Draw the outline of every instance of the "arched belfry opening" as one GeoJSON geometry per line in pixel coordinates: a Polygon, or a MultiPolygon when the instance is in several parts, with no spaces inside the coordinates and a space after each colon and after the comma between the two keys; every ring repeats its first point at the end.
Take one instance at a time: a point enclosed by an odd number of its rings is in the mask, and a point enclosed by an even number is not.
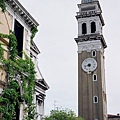
{"type": "Polygon", "coordinates": [[[91,33],[95,33],[96,31],[96,23],[95,22],[91,22],[91,33]]]}
{"type": "Polygon", "coordinates": [[[82,26],[82,34],[87,34],[87,27],[86,23],[83,23],[82,26]]]}

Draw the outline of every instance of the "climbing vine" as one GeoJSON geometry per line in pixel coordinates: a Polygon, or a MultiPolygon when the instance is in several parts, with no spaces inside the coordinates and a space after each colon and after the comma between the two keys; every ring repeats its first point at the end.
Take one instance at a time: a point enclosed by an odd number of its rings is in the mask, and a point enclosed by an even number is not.
{"type": "Polygon", "coordinates": [[[6,10],[5,0],[0,0],[0,7],[1,7],[3,12],[7,11],[6,10]]]}
{"type": "Polygon", "coordinates": [[[31,41],[32,43],[33,39],[38,31],[37,27],[32,27],[31,30],[32,35],[31,36],[31,41]]]}
{"type": "MultiPolygon", "coordinates": [[[[20,111],[20,103],[22,102],[24,105],[24,113],[26,113],[24,117],[24,120],[34,120],[35,112],[35,106],[33,103],[33,97],[35,86],[35,73],[34,64],[30,58],[24,53],[25,59],[19,58],[17,58],[18,54],[18,52],[16,48],[17,46],[17,41],[15,36],[13,32],[11,30],[9,34],[4,34],[0,33],[0,38],[7,39],[9,40],[9,45],[5,47],[8,47],[8,58],[7,60],[4,56],[4,51],[5,51],[3,46],[5,46],[6,45],[0,42],[0,69],[2,69],[6,74],[6,85],[0,96],[0,116],[2,116],[2,120],[12,120],[16,118],[17,120],[17,110],[15,109],[19,109],[20,111]],[[22,88],[22,92],[21,94],[21,90],[22,88]],[[18,77],[20,78],[17,78],[18,77]]],[[[5,0],[0,0],[0,6],[2,10],[2,12],[4,12],[6,11],[6,7],[5,0]]],[[[31,30],[32,35],[31,36],[31,42],[32,42],[34,37],[38,30],[37,31],[37,27],[32,27],[31,30]]],[[[1,21],[0,23],[1,25],[1,21]]]]}
{"type": "Polygon", "coordinates": [[[2,64],[0,67],[0,68],[4,70],[7,74],[6,79],[7,77],[7,84],[6,89],[4,89],[1,96],[0,97],[0,113],[2,116],[2,120],[13,120],[17,115],[16,110],[16,106],[19,110],[20,108],[20,102],[24,102],[25,106],[24,112],[26,113],[25,120],[34,120],[35,112],[35,106],[33,103],[33,97],[35,86],[35,81],[34,83],[35,77],[35,73],[34,64],[30,58],[24,53],[25,59],[20,58],[18,59],[17,60],[17,55],[18,53],[16,47],[17,45],[16,38],[13,32],[11,30],[9,35],[5,34],[0,34],[0,37],[9,39],[9,44],[8,48],[9,58],[7,59],[4,58],[4,50],[2,46],[5,44],[0,43],[0,61],[2,64]],[[16,80],[15,80],[18,74],[20,76],[20,80],[19,83],[21,81],[22,88],[24,92],[22,95],[20,92],[20,86],[16,80]]]}

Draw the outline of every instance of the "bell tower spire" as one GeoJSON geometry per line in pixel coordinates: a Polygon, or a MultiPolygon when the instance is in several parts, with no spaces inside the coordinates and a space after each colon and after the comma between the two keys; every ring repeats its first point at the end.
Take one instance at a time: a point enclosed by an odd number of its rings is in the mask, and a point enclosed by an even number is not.
{"type": "Polygon", "coordinates": [[[80,5],[78,3],[79,12],[77,12],[76,18],[78,22],[78,36],[75,40],[77,44],[78,48],[78,116],[85,118],[85,120],[107,120],[107,105],[106,92],[105,79],[104,54],[105,49],[107,46],[102,32],[103,30],[103,26],[105,25],[104,20],[102,16],[102,10],[98,0],[82,0],[80,5]]]}

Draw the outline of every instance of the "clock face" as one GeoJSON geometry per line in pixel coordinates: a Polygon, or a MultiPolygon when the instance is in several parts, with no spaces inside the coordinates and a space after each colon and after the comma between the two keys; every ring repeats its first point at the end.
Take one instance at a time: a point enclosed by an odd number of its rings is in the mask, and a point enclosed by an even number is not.
{"type": "Polygon", "coordinates": [[[82,63],[82,69],[86,72],[90,72],[94,71],[97,67],[97,63],[95,59],[92,58],[89,58],[85,59],[82,63]]]}

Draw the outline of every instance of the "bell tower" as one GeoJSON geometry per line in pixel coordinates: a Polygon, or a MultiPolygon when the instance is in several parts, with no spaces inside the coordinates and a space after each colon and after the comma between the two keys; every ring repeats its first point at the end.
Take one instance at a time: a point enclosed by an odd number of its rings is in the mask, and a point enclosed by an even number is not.
{"type": "Polygon", "coordinates": [[[104,55],[104,51],[107,46],[102,33],[103,26],[105,25],[104,20],[102,16],[102,10],[100,4],[98,0],[82,0],[80,5],[78,3],[79,12],[77,12],[76,18],[78,22],[78,36],[75,40],[77,44],[78,48],[78,116],[85,118],[85,120],[107,120],[107,104],[106,95],[105,76],[105,70],[104,61],[105,57],[104,55]]]}

